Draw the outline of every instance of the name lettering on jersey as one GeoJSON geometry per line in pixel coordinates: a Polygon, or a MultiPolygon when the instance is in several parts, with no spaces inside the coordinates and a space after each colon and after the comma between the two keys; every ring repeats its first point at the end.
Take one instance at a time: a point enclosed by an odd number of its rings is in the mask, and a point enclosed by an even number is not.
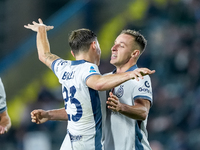
{"type": "Polygon", "coordinates": [[[124,93],[124,88],[123,90],[124,85],[120,85],[119,89],[115,92],[115,95],[119,98],[121,98],[122,97],[124,93]]]}
{"type": "Polygon", "coordinates": [[[141,87],[137,90],[141,92],[146,92],[152,94],[152,93],[149,88],[150,88],[150,85],[148,81],[144,81],[146,82],[144,84],[146,88],[143,88],[141,87]]]}
{"type": "Polygon", "coordinates": [[[71,71],[73,72],[64,72],[62,79],[65,80],[69,80],[74,78],[74,75],[75,71],[71,71]]]}
{"type": "Polygon", "coordinates": [[[90,68],[90,71],[88,72],[96,72],[96,71],[92,65],[90,68]]]}

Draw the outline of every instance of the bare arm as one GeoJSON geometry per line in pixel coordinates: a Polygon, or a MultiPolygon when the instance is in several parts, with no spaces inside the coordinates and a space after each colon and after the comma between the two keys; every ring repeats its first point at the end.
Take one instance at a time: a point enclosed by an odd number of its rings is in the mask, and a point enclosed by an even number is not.
{"type": "Polygon", "coordinates": [[[155,73],[155,70],[152,70],[152,71],[147,68],[139,68],[133,71],[122,73],[116,74],[112,74],[103,76],[99,75],[94,75],[88,78],[86,82],[87,86],[88,86],[93,89],[100,91],[108,90],[112,89],[112,88],[117,86],[124,82],[129,81],[127,80],[134,79],[139,80],[138,78],[139,76],[142,80],[144,75],[151,74],[155,73]]]}
{"type": "Polygon", "coordinates": [[[145,120],[148,115],[150,107],[150,102],[149,100],[141,99],[136,99],[133,106],[131,106],[126,104],[120,103],[117,97],[110,92],[109,95],[111,96],[107,99],[109,100],[106,102],[108,104],[108,108],[114,111],[116,111],[124,115],[133,119],[140,120],[145,120]]]}
{"type": "Polygon", "coordinates": [[[31,24],[29,24],[24,26],[25,28],[30,29],[36,32],[37,32],[37,47],[39,60],[49,67],[51,70],[51,65],[53,61],[59,58],[57,55],[51,53],[50,51],[50,47],[49,42],[47,36],[47,31],[53,29],[53,26],[48,26],[44,25],[41,19],[39,19],[39,23],[33,22],[32,26],[31,24]]]}
{"type": "Polygon", "coordinates": [[[65,108],[60,108],[62,109],[55,109],[46,111],[41,109],[35,110],[34,109],[31,113],[32,122],[39,124],[45,123],[45,122],[50,120],[59,121],[66,121],[68,120],[68,116],[65,110],[65,108]]]}
{"type": "Polygon", "coordinates": [[[7,110],[5,111],[4,112],[0,114],[0,134],[4,134],[5,133],[10,129],[11,125],[11,121],[9,116],[7,112],[7,110]]]}

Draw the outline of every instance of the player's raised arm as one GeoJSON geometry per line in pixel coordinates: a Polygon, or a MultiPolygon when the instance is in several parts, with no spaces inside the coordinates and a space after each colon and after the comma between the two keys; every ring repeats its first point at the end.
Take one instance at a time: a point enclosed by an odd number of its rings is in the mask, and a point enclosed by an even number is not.
{"type": "Polygon", "coordinates": [[[33,24],[29,24],[24,26],[25,28],[30,29],[36,32],[37,32],[37,47],[39,60],[45,64],[51,69],[51,65],[53,61],[59,58],[59,57],[55,55],[50,52],[50,47],[49,42],[47,36],[47,31],[53,29],[53,26],[48,26],[44,25],[41,19],[38,19],[39,23],[37,23],[33,21],[33,24]]]}
{"type": "Polygon", "coordinates": [[[129,81],[127,80],[134,79],[139,80],[139,76],[142,80],[144,75],[149,75],[155,73],[155,70],[150,70],[147,68],[138,68],[133,71],[122,73],[115,74],[111,74],[103,76],[98,75],[94,75],[88,78],[86,82],[87,86],[89,86],[89,87],[99,91],[109,90],[119,85],[124,82],[129,81]]]}

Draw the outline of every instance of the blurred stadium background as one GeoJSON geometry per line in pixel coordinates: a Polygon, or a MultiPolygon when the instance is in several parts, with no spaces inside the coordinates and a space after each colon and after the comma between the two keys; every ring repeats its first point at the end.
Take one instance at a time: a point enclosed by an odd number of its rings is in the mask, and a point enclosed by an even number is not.
{"type": "Polygon", "coordinates": [[[103,73],[111,71],[114,67],[109,65],[110,53],[110,49],[113,44],[114,40],[121,30],[129,28],[138,30],[148,39],[148,45],[138,63],[138,67],[146,67],[156,70],[156,74],[151,75],[152,81],[154,101],[153,105],[150,111],[148,123],[149,140],[153,150],[200,150],[200,40],[200,0],[128,0],[124,1],[116,0],[28,0],[0,0],[0,74],[6,90],[8,111],[12,120],[12,127],[8,133],[0,136],[0,150],[58,150],[65,135],[66,126],[66,122],[50,122],[40,125],[32,124],[30,118],[30,112],[37,108],[50,109],[63,107],[61,88],[57,79],[51,71],[38,60],[35,41],[35,33],[22,27],[26,24],[36,21],[39,17],[43,19],[44,23],[48,25],[54,25],[55,29],[48,33],[52,52],[65,59],[72,59],[67,42],[69,33],[74,29],[83,28],[89,28],[97,33],[102,51],[102,56],[100,70],[103,73]]]}

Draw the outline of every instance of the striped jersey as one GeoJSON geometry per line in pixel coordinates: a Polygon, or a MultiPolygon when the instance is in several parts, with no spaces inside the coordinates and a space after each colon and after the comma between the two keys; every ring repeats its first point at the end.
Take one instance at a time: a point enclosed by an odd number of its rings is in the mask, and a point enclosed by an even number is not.
{"type": "MultiPolygon", "coordinates": [[[[118,112],[115,112],[107,108],[106,109],[106,115],[104,123],[105,127],[103,129],[104,133],[103,137],[105,141],[105,145],[104,146],[105,150],[151,150],[149,143],[147,139],[147,132],[146,127],[147,123],[147,119],[143,121],[132,119],[118,112]]],[[[139,79],[139,81],[133,80],[129,80],[122,84],[114,88],[112,91],[119,99],[120,102],[129,105],[134,105],[134,100],[138,98],[140,98],[148,100],[152,103],[152,90],[150,78],[147,74],[143,79],[139,79]]],[[[133,65],[129,70],[126,71],[132,71],[137,68],[137,65],[133,65]]]]}
{"type": "Polygon", "coordinates": [[[0,113],[2,113],[7,109],[6,102],[6,96],[5,91],[1,78],[0,79],[0,113]]]}
{"type": "Polygon", "coordinates": [[[93,149],[94,150],[100,150],[102,147],[101,143],[102,131],[102,122],[101,105],[98,92],[95,90],[90,88],[86,85],[86,81],[90,76],[95,75],[100,75],[99,69],[95,64],[88,62],[84,60],[70,61],[69,60],[57,59],[52,64],[52,69],[62,85],[62,92],[64,100],[65,106],[66,111],[68,115],[68,131],[75,139],[84,136],[84,137],[93,138],[94,142],[94,145],[85,145],[87,150],[93,149]]]}

